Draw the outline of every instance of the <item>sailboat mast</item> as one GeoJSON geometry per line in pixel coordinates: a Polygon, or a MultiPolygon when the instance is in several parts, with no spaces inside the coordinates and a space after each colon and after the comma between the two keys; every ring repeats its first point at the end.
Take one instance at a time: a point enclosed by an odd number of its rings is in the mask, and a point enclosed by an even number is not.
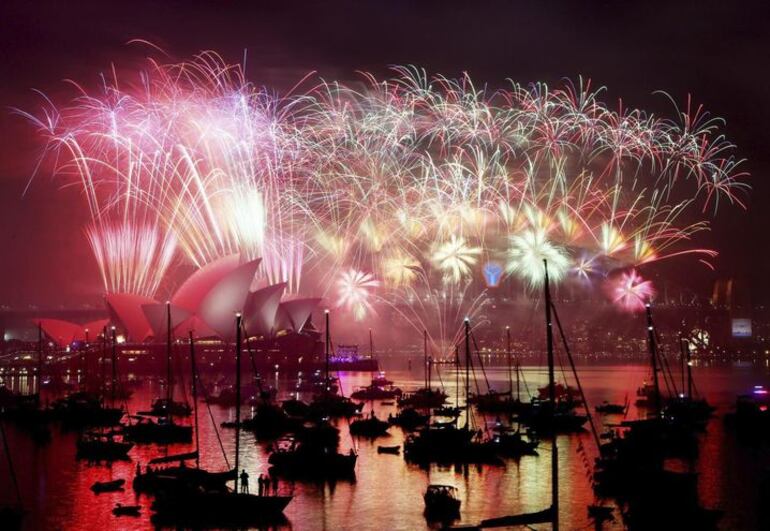
{"type": "Polygon", "coordinates": [[[173,395],[172,380],[172,371],[171,352],[172,348],[171,337],[171,304],[169,300],[166,304],[167,309],[166,324],[167,328],[166,341],[167,367],[167,387],[166,398],[167,402],[166,406],[169,419],[170,420],[171,407],[173,395]]]}
{"type": "Polygon", "coordinates": [[[330,320],[329,311],[327,308],[325,311],[325,389],[327,393],[330,391],[329,373],[330,357],[330,320]]]}
{"type": "Polygon", "coordinates": [[[512,395],[513,391],[513,384],[511,372],[512,367],[511,352],[511,346],[510,331],[510,327],[506,325],[506,346],[507,364],[509,384],[509,390],[512,395]]]}
{"type": "Polygon", "coordinates": [[[370,365],[371,369],[370,374],[370,378],[373,378],[374,366],[373,342],[372,330],[373,329],[369,328],[369,347],[370,365]]]}
{"type": "MultiPolygon", "coordinates": [[[[374,373],[374,364],[373,345],[372,330],[373,329],[369,328],[369,346],[370,366],[371,370],[370,371],[370,380],[372,380],[371,385],[373,385],[374,373]]],[[[372,398],[371,403],[371,415],[374,416],[374,398],[372,398]]]]}
{"type": "Polygon", "coordinates": [[[685,344],[685,339],[680,335],[679,339],[680,357],[680,365],[681,383],[682,387],[681,388],[683,394],[686,387],[686,377],[685,373],[686,369],[685,364],[686,364],[685,357],[685,350],[684,352],[685,344]]]}
{"type": "Polygon", "coordinates": [[[470,347],[470,322],[468,316],[464,320],[465,342],[465,349],[466,353],[465,360],[465,399],[466,427],[470,427],[470,403],[469,399],[470,385],[470,358],[471,354],[470,347]]]}
{"type": "Polygon", "coordinates": [[[427,343],[428,341],[427,330],[424,330],[423,338],[424,340],[424,384],[424,389],[430,389],[429,372],[430,369],[428,363],[428,350],[427,343]]]}
{"type": "Polygon", "coordinates": [[[234,481],[235,483],[235,492],[238,492],[239,461],[240,439],[240,414],[241,392],[241,324],[242,316],[240,312],[236,314],[236,377],[235,390],[236,394],[235,407],[235,412],[236,416],[235,421],[235,469],[236,473],[234,481]]]}
{"type": "Polygon", "coordinates": [[[192,378],[192,390],[194,419],[194,427],[196,459],[196,468],[200,468],[200,457],[199,437],[198,414],[197,387],[197,372],[195,358],[193,331],[189,330],[190,357],[192,378]]]}
{"type": "Polygon", "coordinates": [[[657,361],[657,349],[651,309],[651,305],[648,301],[645,306],[646,310],[646,314],[648,337],[648,345],[651,361],[651,365],[653,376],[653,382],[654,402],[656,417],[660,417],[661,412],[660,395],[657,361]]]}
{"type": "Polygon", "coordinates": [[[692,368],[691,353],[689,341],[685,339],[684,341],[684,345],[686,357],[687,383],[687,395],[688,399],[693,400],[693,391],[692,368]]]}
{"type": "Polygon", "coordinates": [[[100,384],[99,386],[101,391],[100,396],[101,394],[100,400],[103,400],[105,396],[106,386],[106,380],[105,367],[107,351],[107,326],[104,326],[102,332],[102,339],[101,352],[99,366],[99,370],[100,384]]]}
{"type": "Polygon", "coordinates": [[[459,394],[460,390],[459,381],[460,366],[459,349],[459,345],[455,343],[455,363],[456,367],[455,374],[456,372],[455,384],[455,388],[456,398],[455,405],[459,412],[459,394]]]}
{"type": "MultiPolygon", "coordinates": [[[[548,374],[549,382],[548,384],[551,413],[555,421],[556,409],[556,401],[554,367],[554,358],[551,301],[547,261],[544,259],[544,288],[547,350],[548,374]]],[[[558,495],[559,484],[558,483],[558,456],[557,437],[555,433],[552,436],[551,466],[552,484],[552,503],[551,507],[553,519],[552,530],[558,531],[559,514],[558,495]]]]}
{"type": "Polygon", "coordinates": [[[80,377],[81,379],[80,384],[81,390],[83,389],[86,383],[86,364],[87,360],[86,355],[89,349],[89,329],[85,329],[85,343],[83,348],[80,353],[80,377]]]}
{"type": "Polygon", "coordinates": [[[116,399],[117,375],[117,365],[116,342],[116,330],[115,326],[112,326],[111,331],[112,336],[111,338],[112,342],[111,349],[111,397],[112,408],[113,406],[114,408],[116,399]]]}
{"type": "Polygon", "coordinates": [[[42,326],[41,322],[38,322],[38,350],[37,361],[38,365],[37,369],[38,379],[38,384],[37,388],[38,394],[38,402],[40,402],[42,394],[43,358],[43,349],[42,330],[42,326]]]}

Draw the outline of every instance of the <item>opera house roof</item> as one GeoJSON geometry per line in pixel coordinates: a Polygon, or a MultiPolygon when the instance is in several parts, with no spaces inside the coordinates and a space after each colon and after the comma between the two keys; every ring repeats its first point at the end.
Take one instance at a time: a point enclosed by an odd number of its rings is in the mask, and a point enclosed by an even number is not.
{"type": "Polygon", "coordinates": [[[250,336],[270,337],[284,331],[301,333],[313,311],[321,303],[321,298],[297,298],[285,300],[285,282],[253,289],[255,276],[260,263],[259,259],[241,263],[239,255],[231,255],[215,261],[198,270],[185,280],[168,302],[161,302],[152,298],[128,293],[110,293],[104,298],[110,319],[96,321],[83,325],[55,319],[38,318],[34,320],[51,340],[63,345],[86,339],[87,331],[94,339],[110,322],[131,342],[141,342],[155,338],[165,338],[169,321],[175,336],[186,335],[191,331],[198,337],[214,337],[229,341],[235,336],[234,316],[238,312],[242,313],[245,332],[250,336]]]}

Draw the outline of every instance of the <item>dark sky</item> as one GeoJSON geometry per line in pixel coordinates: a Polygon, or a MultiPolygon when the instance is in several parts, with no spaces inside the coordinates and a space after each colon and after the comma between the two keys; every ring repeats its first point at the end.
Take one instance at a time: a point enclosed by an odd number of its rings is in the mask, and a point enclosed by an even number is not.
{"type": "Polygon", "coordinates": [[[766,233],[770,212],[765,206],[770,194],[764,171],[770,166],[770,42],[768,1],[677,1],[472,1],[284,2],[186,1],[3,1],[0,5],[0,211],[0,305],[65,304],[75,295],[97,295],[100,283],[80,228],[87,219],[76,189],[61,190],[49,175],[40,175],[23,196],[39,146],[29,126],[8,110],[11,106],[32,109],[38,102],[33,87],[55,96],[65,89],[62,80],[69,78],[92,87],[113,62],[123,71],[143,63],[145,48],[125,44],[136,37],[152,41],[178,60],[204,49],[218,50],[228,60],[239,61],[247,49],[250,80],[270,86],[287,86],[313,70],[328,78],[355,79],[357,69],[383,74],[390,64],[416,64],[453,77],[467,70],[475,81],[501,85],[508,76],[519,82],[542,81],[557,84],[562,78],[583,76],[609,88],[604,99],[664,114],[672,111],[669,102],[652,92],[664,89],[682,103],[688,94],[715,114],[727,119],[726,133],[738,146],[738,154],[748,159],[752,188],[749,211],[723,207],[703,243],[722,252],[714,274],[690,260],[669,264],[667,274],[682,287],[706,294],[714,278],[735,276],[757,304],[770,296],[770,283],[765,278],[770,262],[766,233]]]}

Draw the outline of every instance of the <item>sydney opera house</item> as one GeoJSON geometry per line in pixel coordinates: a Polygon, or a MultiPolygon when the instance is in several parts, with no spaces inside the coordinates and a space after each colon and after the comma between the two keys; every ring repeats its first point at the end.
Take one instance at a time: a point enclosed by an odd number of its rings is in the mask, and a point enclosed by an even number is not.
{"type": "Polygon", "coordinates": [[[142,353],[158,352],[160,345],[165,345],[170,322],[172,339],[187,339],[190,333],[204,345],[219,345],[219,349],[233,341],[236,333],[235,315],[240,312],[243,317],[243,333],[250,347],[271,354],[261,359],[271,359],[276,356],[294,362],[311,361],[321,353],[320,334],[312,327],[311,318],[322,298],[287,298],[285,292],[286,284],[261,285],[254,279],[261,260],[242,262],[239,255],[231,255],[211,263],[193,273],[178,289],[168,301],[162,302],[149,297],[128,293],[111,293],[106,295],[105,302],[108,318],[82,324],[40,316],[34,319],[50,342],[63,349],[71,345],[90,341],[96,343],[99,335],[114,327],[121,350],[142,353]]]}

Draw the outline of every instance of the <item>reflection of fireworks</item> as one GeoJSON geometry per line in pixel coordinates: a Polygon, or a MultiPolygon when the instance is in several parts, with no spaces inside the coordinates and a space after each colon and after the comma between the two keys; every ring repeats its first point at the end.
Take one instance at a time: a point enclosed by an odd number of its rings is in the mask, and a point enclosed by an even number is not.
{"type": "Polygon", "coordinates": [[[629,272],[623,272],[618,277],[608,280],[608,289],[611,299],[621,310],[629,312],[635,312],[643,310],[646,304],[654,296],[655,292],[652,282],[644,279],[633,269],[629,272]]]}
{"type": "Polygon", "coordinates": [[[539,229],[525,231],[521,234],[510,236],[510,247],[507,254],[508,260],[506,268],[509,273],[515,274],[528,282],[530,286],[535,287],[543,285],[545,270],[543,266],[543,259],[548,262],[549,277],[556,283],[563,278],[569,267],[570,263],[569,258],[564,249],[550,242],[543,229],[539,229]]]}
{"type": "MultiPolygon", "coordinates": [[[[529,87],[516,84],[496,92],[481,91],[468,79],[428,78],[423,71],[397,67],[394,78],[380,81],[366,75],[367,87],[361,91],[336,83],[318,83],[313,90],[282,99],[247,82],[239,65],[228,65],[214,52],[205,52],[188,62],[166,65],[151,62],[139,89],[114,79],[97,95],[79,94],[68,107],[47,109],[43,119],[26,114],[44,133],[59,176],[80,181],[95,225],[108,218],[144,228],[149,223],[163,240],[174,236],[186,261],[199,266],[234,253],[263,258],[261,274],[270,282],[288,280],[290,292],[299,292],[301,275],[315,273],[322,281],[300,284],[333,286],[342,271],[375,270],[402,299],[422,274],[421,297],[477,279],[480,257],[498,258],[507,253],[505,267],[511,276],[536,288],[542,281],[542,259],[547,259],[553,281],[559,281],[571,266],[581,276],[589,275],[589,263],[570,264],[570,257],[591,256],[595,263],[629,268],[692,252],[707,260],[714,252],[689,247],[692,235],[709,227],[700,212],[724,199],[741,204],[742,172],[716,122],[700,112],[678,111],[675,120],[659,119],[634,109],[610,110],[588,86],[567,84],[554,90],[540,83],[529,87]]],[[[141,269],[124,269],[120,289],[145,283],[141,269]]]]}
{"type": "Polygon", "coordinates": [[[477,257],[481,252],[481,248],[468,246],[464,238],[451,235],[450,240],[439,245],[433,255],[433,259],[439,269],[443,271],[447,280],[456,283],[469,274],[471,270],[471,266],[477,262],[477,257]]]}
{"type": "Polygon", "coordinates": [[[338,306],[343,307],[352,312],[355,320],[359,321],[363,319],[372,309],[370,298],[372,290],[380,285],[380,282],[374,278],[372,274],[350,269],[352,270],[343,271],[340,278],[337,283],[338,289],[338,306]]]}

